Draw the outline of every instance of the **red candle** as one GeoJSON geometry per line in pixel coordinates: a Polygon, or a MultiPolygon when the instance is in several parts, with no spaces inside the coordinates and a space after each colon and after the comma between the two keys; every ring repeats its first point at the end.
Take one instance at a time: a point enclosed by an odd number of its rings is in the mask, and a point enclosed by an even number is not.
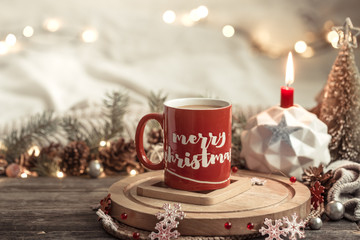
{"type": "Polygon", "coordinates": [[[286,70],[286,76],[285,80],[286,86],[282,86],[281,89],[281,102],[280,106],[283,108],[288,108],[292,106],[293,106],[294,92],[294,88],[290,87],[290,84],[293,83],[294,79],[294,69],[291,51],[288,56],[288,58],[286,70]]]}
{"type": "Polygon", "coordinates": [[[294,92],[294,88],[285,86],[282,86],[281,89],[281,107],[283,108],[287,108],[293,106],[293,100],[294,92]]]}

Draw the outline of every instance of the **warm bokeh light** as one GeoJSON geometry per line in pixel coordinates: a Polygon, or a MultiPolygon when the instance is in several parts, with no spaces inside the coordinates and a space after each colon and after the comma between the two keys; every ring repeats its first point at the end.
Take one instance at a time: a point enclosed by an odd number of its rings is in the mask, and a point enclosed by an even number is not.
{"type": "Polygon", "coordinates": [[[56,174],[57,177],[59,178],[63,178],[64,177],[64,173],[60,171],[59,170],[56,174]]]}
{"type": "Polygon", "coordinates": [[[168,10],[164,12],[163,17],[163,21],[166,23],[170,24],[174,22],[176,20],[176,16],[175,12],[171,10],[168,10]]]}
{"type": "Polygon", "coordinates": [[[7,148],[3,142],[1,140],[0,143],[0,150],[6,151],[7,149],[7,148]]]}
{"type": "Polygon", "coordinates": [[[22,177],[20,178],[27,178],[28,177],[27,173],[23,172],[23,174],[22,172],[20,176],[22,177]]]}
{"type": "Polygon", "coordinates": [[[39,156],[40,152],[40,148],[37,146],[36,145],[32,146],[32,147],[28,149],[27,153],[28,153],[30,156],[33,152],[35,157],[36,155],[36,157],[39,156]]]}
{"type": "Polygon", "coordinates": [[[15,35],[10,33],[10,34],[7,35],[5,41],[8,46],[13,46],[15,45],[17,40],[15,35]]]}
{"type": "Polygon", "coordinates": [[[188,14],[186,14],[181,17],[181,21],[183,25],[189,27],[194,25],[194,22],[193,22],[188,14]]]}
{"type": "Polygon", "coordinates": [[[129,172],[130,176],[134,176],[137,175],[138,172],[134,169],[133,169],[129,172]]]}
{"type": "Polygon", "coordinates": [[[107,142],[103,140],[102,141],[101,140],[99,144],[101,147],[105,147],[107,144],[107,142]]]}
{"type": "Polygon", "coordinates": [[[339,36],[337,32],[335,31],[330,31],[327,35],[327,41],[332,44],[334,43],[338,43],[339,39],[339,36]]]}
{"type": "Polygon", "coordinates": [[[227,25],[223,27],[222,32],[224,36],[229,38],[233,36],[235,34],[235,30],[233,26],[229,25],[227,25]]]}
{"type": "Polygon", "coordinates": [[[51,32],[55,32],[59,30],[61,26],[61,22],[57,19],[48,19],[46,20],[45,20],[44,24],[44,28],[49,31],[51,32]]]}
{"type": "Polygon", "coordinates": [[[6,55],[4,54],[8,53],[9,47],[4,41],[0,41],[0,55],[6,55]]]}
{"type": "Polygon", "coordinates": [[[297,41],[294,46],[295,51],[298,53],[303,53],[305,52],[307,48],[307,44],[303,41],[297,41]]]}
{"type": "Polygon", "coordinates": [[[26,37],[32,37],[34,33],[34,29],[30,26],[26,26],[23,30],[23,35],[26,37]]]}
{"type": "Polygon", "coordinates": [[[313,48],[311,47],[307,47],[306,51],[300,55],[305,58],[310,58],[314,56],[315,52],[313,48]]]}
{"type": "Polygon", "coordinates": [[[337,42],[332,42],[331,44],[333,48],[337,48],[335,49],[339,48],[339,47],[337,42]]]}
{"type": "Polygon", "coordinates": [[[201,18],[197,9],[193,9],[192,11],[191,9],[190,16],[189,14],[191,20],[195,22],[199,21],[201,18]]]}
{"type": "Polygon", "coordinates": [[[98,32],[94,29],[88,29],[84,31],[83,30],[82,36],[82,40],[87,43],[91,43],[96,41],[98,38],[98,32]]]}
{"type": "Polygon", "coordinates": [[[291,85],[294,81],[294,67],[292,54],[293,53],[289,52],[287,61],[286,70],[286,75],[285,82],[287,86],[291,85]]]}
{"type": "Polygon", "coordinates": [[[208,9],[207,7],[202,5],[203,6],[199,6],[197,9],[197,13],[200,18],[206,18],[208,15],[208,9]]]}

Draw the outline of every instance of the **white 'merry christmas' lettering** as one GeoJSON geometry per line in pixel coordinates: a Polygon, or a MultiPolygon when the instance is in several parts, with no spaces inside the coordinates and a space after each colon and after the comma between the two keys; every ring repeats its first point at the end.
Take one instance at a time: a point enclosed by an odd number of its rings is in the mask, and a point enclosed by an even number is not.
{"type": "Polygon", "coordinates": [[[222,163],[226,160],[231,161],[231,149],[227,152],[223,153],[215,154],[208,153],[208,148],[211,144],[217,148],[221,148],[225,144],[226,140],[226,135],[224,131],[218,135],[220,136],[215,136],[211,133],[209,133],[209,137],[205,137],[199,132],[197,136],[195,135],[190,135],[188,138],[184,135],[178,135],[175,133],[173,133],[173,142],[176,143],[178,142],[184,145],[191,144],[196,144],[201,141],[200,147],[201,145],[202,152],[198,154],[195,154],[191,157],[189,152],[186,152],[184,157],[181,157],[177,154],[173,154],[169,145],[166,153],[165,151],[165,160],[170,163],[177,163],[178,168],[190,167],[193,169],[199,169],[201,165],[201,167],[207,168],[211,164],[215,164],[218,160],[218,162],[222,163]]]}
{"type": "Polygon", "coordinates": [[[209,132],[209,138],[202,135],[202,133],[198,133],[198,135],[190,135],[187,139],[185,135],[178,135],[175,133],[173,133],[173,143],[177,143],[179,140],[183,145],[187,145],[188,143],[195,144],[197,144],[201,139],[201,147],[204,148],[204,147],[208,148],[210,144],[216,146],[216,148],[220,148],[224,145],[226,140],[226,136],[225,132],[219,133],[218,137],[213,135],[213,133],[209,132]]]}

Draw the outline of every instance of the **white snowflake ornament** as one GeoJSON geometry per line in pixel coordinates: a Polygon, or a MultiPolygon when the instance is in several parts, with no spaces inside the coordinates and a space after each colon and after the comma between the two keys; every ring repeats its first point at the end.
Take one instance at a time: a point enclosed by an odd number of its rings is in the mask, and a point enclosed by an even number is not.
{"type": "Polygon", "coordinates": [[[172,238],[176,238],[180,236],[180,233],[176,230],[172,231],[172,229],[175,227],[172,225],[170,225],[163,221],[157,223],[155,229],[158,230],[158,233],[152,232],[149,236],[151,240],[157,239],[160,240],[168,240],[172,238]]]}
{"type": "Polygon", "coordinates": [[[275,224],[273,226],[273,222],[272,219],[265,218],[264,224],[268,227],[267,228],[263,227],[259,229],[259,232],[263,235],[270,235],[264,240],[282,240],[281,236],[286,236],[285,232],[281,229],[281,227],[283,224],[281,219],[275,220],[275,224]]]}
{"type": "Polygon", "coordinates": [[[305,226],[305,222],[301,220],[298,223],[297,220],[298,216],[295,212],[292,216],[292,220],[290,221],[288,217],[283,217],[283,219],[279,219],[275,220],[275,224],[273,226],[273,220],[271,219],[265,218],[264,224],[268,227],[267,228],[263,227],[258,231],[263,235],[270,235],[264,240],[282,240],[281,236],[286,236],[291,240],[295,240],[303,238],[305,238],[305,234],[304,230],[305,226]]]}
{"type": "Polygon", "coordinates": [[[174,238],[180,237],[180,233],[176,230],[172,230],[178,227],[179,222],[175,219],[179,219],[181,220],[185,217],[185,213],[181,210],[181,204],[175,203],[174,203],[172,208],[170,204],[166,203],[165,203],[162,208],[166,211],[164,212],[158,212],[156,215],[157,219],[164,219],[162,220],[156,224],[155,229],[159,232],[152,232],[149,236],[151,240],[168,240],[174,238]]]}
{"type": "Polygon", "coordinates": [[[252,186],[255,185],[261,186],[266,185],[264,184],[268,181],[267,180],[256,178],[258,177],[254,177],[250,179],[252,186]]]}
{"type": "Polygon", "coordinates": [[[290,221],[288,217],[283,217],[283,223],[287,226],[283,228],[283,231],[287,234],[291,234],[287,237],[289,237],[289,240],[297,240],[296,233],[300,239],[303,238],[305,238],[305,234],[304,230],[305,226],[305,222],[301,220],[299,221],[301,222],[297,222],[298,215],[295,213],[292,216],[292,220],[290,221]]]}

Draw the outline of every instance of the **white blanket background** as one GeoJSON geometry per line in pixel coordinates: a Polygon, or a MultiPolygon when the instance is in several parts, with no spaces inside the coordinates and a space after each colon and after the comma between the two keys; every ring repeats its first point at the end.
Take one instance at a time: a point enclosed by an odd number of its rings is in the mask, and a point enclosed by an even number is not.
{"type": "MultiPolygon", "coordinates": [[[[52,109],[61,114],[72,108],[90,106],[94,103],[100,103],[105,93],[114,90],[123,89],[127,91],[131,99],[132,111],[136,119],[147,112],[146,97],[150,91],[163,90],[171,98],[207,95],[226,99],[237,105],[246,106],[270,106],[279,103],[280,88],[284,83],[287,50],[291,50],[294,43],[304,38],[306,32],[312,31],[320,35],[324,21],[329,20],[342,24],[347,16],[351,17],[354,24],[359,23],[358,11],[360,4],[355,1],[323,1],[251,0],[209,0],[205,1],[181,0],[61,0],[0,0],[0,32],[2,41],[8,33],[13,33],[19,38],[16,47],[8,53],[0,56],[0,126],[6,126],[10,122],[47,109],[52,109]],[[179,17],[200,5],[206,5],[210,13],[205,20],[189,28],[177,22],[173,24],[165,24],[162,19],[162,14],[169,9],[175,11],[179,17]],[[285,53],[283,57],[274,59],[253,50],[248,35],[256,38],[261,32],[264,34],[263,45],[270,50],[276,49],[285,53]],[[88,28],[94,28],[99,32],[98,40],[93,43],[85,43],[80,40],[81,32],[88,28]],[[57,18],[62,22],[59,31],[51,33],[41,27],[46,18],[57,18]],[[227,23],[247,34],[238,33],[233,38],[225,38],[220,30],[227,23]],[[34,36],[28,39],[20,35],[27,24],[35,28],[34,36]]],[[[305,107],[311,107],[315,105],[314,99],[325,83],[337,53],[336,49],[329,48],[315,53],[315,57],[307,59],[295,55],[295,102],[305,107]]],[[[360,63],[359,50],[355,50],[357,59],[360,63]]]]}

